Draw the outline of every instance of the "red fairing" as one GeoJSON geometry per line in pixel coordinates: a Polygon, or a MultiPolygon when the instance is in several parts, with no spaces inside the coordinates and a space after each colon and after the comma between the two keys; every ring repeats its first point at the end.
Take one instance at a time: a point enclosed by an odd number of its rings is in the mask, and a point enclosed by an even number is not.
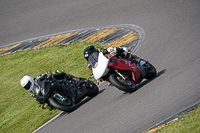
{"type": "Polygon", "coordinates": [[[128,70],[132,71],[133,79],[131,79],[135,82],[133,83],[136,83],[140,77],[140,68],[134,63],[130,61],[122,59],[117,58],[116,61],[112,67],[118,70],[128,70]]]}

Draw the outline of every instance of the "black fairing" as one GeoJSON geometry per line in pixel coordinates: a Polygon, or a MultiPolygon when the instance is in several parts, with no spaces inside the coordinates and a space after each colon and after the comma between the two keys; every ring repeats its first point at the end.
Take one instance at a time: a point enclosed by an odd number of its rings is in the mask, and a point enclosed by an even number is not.
{"type": "Polygon", "coordinates": [[[44,96],[46,96],[49,91],[51,87],[51,83],[48,81],[45,80],[39,84],[42,84],[40,85],[41,89],[41,94],[44,96]]]}

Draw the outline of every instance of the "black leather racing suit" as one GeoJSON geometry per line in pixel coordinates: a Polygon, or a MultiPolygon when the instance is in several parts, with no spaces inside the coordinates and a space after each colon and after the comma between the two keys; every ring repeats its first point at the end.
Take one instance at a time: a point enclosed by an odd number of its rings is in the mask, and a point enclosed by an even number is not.
{"type": "Polygon", "coordinates": [[[34,86],[33,90],[30,91],[31,94],[41,105],[44,101],[43,102],[44,98],[44,94],[42,94],[43,92],[38,88],[42,88],[45,89],[50,87],[51,91],[61,89],[68,89],[66,85],[60,84],[59,83],[60,80],[67,79],[68,81],[72,81],[76,83],[77,85],[79,81],[83,79],[83,78],[76,77],[70,74],[62,72],[61,73],[55,72],[53,75],[50,71],[45,74],[43,74],[34,78],[34,86]],[[46,80],[51,73],[52,77],[52,79],[47,81],[48,80],[46,80]]]}

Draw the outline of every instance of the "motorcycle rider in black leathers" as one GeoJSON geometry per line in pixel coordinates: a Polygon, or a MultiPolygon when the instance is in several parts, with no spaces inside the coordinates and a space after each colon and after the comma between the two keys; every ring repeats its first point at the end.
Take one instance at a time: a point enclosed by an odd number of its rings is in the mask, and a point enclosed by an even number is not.
{"type": "Polygon", "coordinates": [[[46,78],[47,79],[52,78],[49,81],[51,82],[50,86],[51,90],[52,91],[65,88],[66,89],[71,89],[66,87],[68,86],[58,83],[61,81],[65,79],[68,79],[66,80],[71,81],[78,85],[89,82],[88,81],[88,80],[82,78],[76,77],[70,74],[64,72],[64,70],[56,70],[58,71],[54,71],[53,74],[49,71],[46,73],[36,77],[37,78],[33,78],[27,75],[22,78],[20,82],[21,86],[27,90],[30,91],[31,95],[32,96],[37,100],[39,104],[42,104],[43,102],[44,97],[41,95],[39,94],[41,93],[39,89],[38,90],[37,85],[42,86],[42,84],[45,89],[48,86],[44,86],[44,82],[46,78]]]}
{"type": "MultiPolygon", "coordinates": [[[[127,60],[135,62],[137,64],[139,63],[140,59],[140,58],[135,55],[133,55],[129,53],[128,53],[127,49],[126,49],[122,47],[118,47],[114,48],[110,47],[108,49],[104,48],[103,50],[103,48],[97,49],[93,46],[95,45],[93,45],[86,47],[84,50],[84,56],[87,61],[90,55],[95,52],[102,52],[105,56],[110,53],[110,56],[106,58],[111,58],[113,56],[117,56],[119,59],[119,57],[124,59],[128,59],[127,60]]],[[[87,65],[90,70],[92,69],[92,67],[90,63],[88,62],[87,63],[87,65]]]]}

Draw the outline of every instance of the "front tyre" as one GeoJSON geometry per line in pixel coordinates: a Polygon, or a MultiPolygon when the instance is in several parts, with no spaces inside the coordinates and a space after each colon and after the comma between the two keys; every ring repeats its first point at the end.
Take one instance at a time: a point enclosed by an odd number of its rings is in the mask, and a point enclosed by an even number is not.
{"type": "Polygon", "coordinates": [[[87,87],[88,93],[87,91],[87,96],[92,97],[96,96],[99,92],[99,88],[98,87],[94,82],[90,81],[89,80],[89,85],[87,87]]]}
{"type": "Polygon", "coordinates": [[[71,112],[75,110],[76,108],[75,103],[70,99],[68,100],[66,104],[61,103],[61,102],[53,97],[53,95],[49,97],[51,98],[47,99],[49,100],[49,104],[53,107],[59,110],[61,110],[67,112],[71,112]]]}
{"type": "Polygon", "coordinates": [[[132,92],[136,90],[136,88],[134,82],[132,80],[128,80],[128,79],[124,81],[123,82],[123,78],[122,80],[121,77],[116,73],[114,73],[110,75],[109,79],[111,83],[112,84],[120,90],[127,92],[132,92]]]}

